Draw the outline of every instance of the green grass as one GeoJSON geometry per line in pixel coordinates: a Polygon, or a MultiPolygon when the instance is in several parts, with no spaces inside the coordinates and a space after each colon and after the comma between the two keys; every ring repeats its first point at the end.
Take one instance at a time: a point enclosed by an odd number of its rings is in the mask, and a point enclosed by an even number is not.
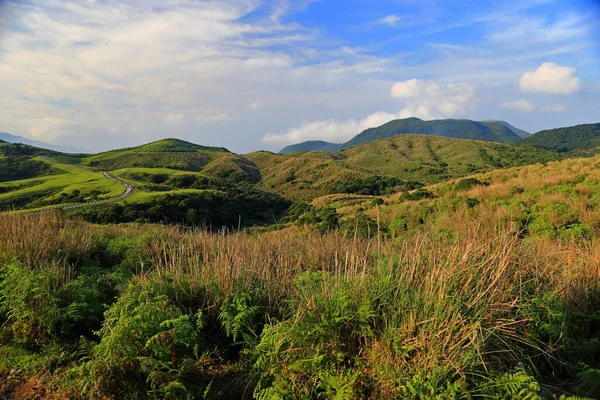
{"type": "Polygon", "coordinates": [[[15,208],[33,208],[58,204],[61,194],[69,195],[78,189],[84,198],[89,199],[96,192],[99,199],[112,197],[120,195],[124,190],[122,186],[97,173],[85,171],[71,165],[53,163],[52,167],[63,172],[57,175],[52,175],[23,180],[0,183],[0,191],[6,191],[0,194],[0,202],[5,210],[11,209],[13,204],[19,206],[15,208]]]}

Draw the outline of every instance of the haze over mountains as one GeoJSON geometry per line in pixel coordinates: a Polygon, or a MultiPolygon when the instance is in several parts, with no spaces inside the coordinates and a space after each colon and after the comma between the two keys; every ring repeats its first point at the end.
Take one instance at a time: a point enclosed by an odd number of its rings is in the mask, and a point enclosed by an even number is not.
{"type": "Polygon", "coordinates": [[[430,135],[505,143],[515,143],[531,135],[530,134],[503,121],[490,120],[484,121],[473,121],[465,119],[448,119],[425,121],[415,117],[393,120],[378,127],[366,129],[347,142],[339,144],[322,141],[309,141],[285,147],[281,150],[280,154],[296,151],[314,151],[318,150],[329,151],[339,151],[359,144],[366,143],[379,139],[386,138],[401,134],[419,134],[430,135]]]}
{"type": "Polygon", "coordinates": [[[19,136],[3,132],[0,132],[0,140],[5,142],[12,143],[19,143],[37,147],[65,153],[88,153],[88,151],[84,149],[67,146],[55,145],[50,144],[43,142],[29,139],[19,136]]]}

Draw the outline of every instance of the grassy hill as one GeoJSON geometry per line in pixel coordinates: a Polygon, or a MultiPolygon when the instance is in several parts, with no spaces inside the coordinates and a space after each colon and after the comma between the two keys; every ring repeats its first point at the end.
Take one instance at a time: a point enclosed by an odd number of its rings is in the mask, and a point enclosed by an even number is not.
{"type": "Polygon", "coordinates": [[[371,142],[379,139],[392,137],[401,134],[417,134],[430,135],[504,143],[514,143],[521,140],[520,136],[527,133],[520,130],[503,121],[486,121],[480,122],[468,120],[459,120],[451,119],[424,121],[415,117],[411,118],[394,120],[375,128],[370,128],[360,133],[349,141],[342,144],[334,144],[322,141],[305,142],[285,147],[279,152],[283,154],[295,151],[311,151],[315,150],[332,151],[339,151],[360,144],[371,142]]]}
{"type": "Polygon", "coordinates": [[[600,123],[594,124],[584,124],[570,127],[566,127],[540,131],[522,141],[520,144],[537,148],[544,149],[570,155],[589,155],[598,153],[600,149],[600,123]]]}
{"type": "Polygon", "coordinates": [[[323,152],[297,152],[281,155],[265,152],[250,153],[246,157],[257,165],[261,173],[262,179],[259,185],[264,189],[274,191],[293,200],[309,200],[322,195],[347,191],[348,185],[359,179],[375,179],[379,177],[394,177],[400,180],[392,183],[388,189],[399,189],[409,182],[424,184],[433,183],[478,172],[557,159],[557,154],[547,151],[505,144],[431,136],[406,134],[359,145],[343,150],[339,153],[323,152]]]}

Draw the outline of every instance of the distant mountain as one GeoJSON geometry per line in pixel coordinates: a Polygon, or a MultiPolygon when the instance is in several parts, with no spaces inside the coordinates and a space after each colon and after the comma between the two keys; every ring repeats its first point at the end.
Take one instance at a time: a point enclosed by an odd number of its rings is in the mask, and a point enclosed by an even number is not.
{"type": "Polygon", "coordinates": [[[534,147],[539,149],[543,149],[571,155],[586,155],[595,154],[600,152],[600,123],[585,124],[567,127],[545,130],[536,133],[521,142],[520,145],[534,147]]]}
{"type": "Polygon", "coordinates": [[[468,139],[504,143],[514,143],[523,139],[519,136],[527,133],[502,121],[484,121],[480,122],[463,119],[452,119],[425,121],[414,117],[411,118],[394,120],[375,128],[369,128],[362,132],[346,143],[337,144],[320,141],[311,141],[289,146],[281,150],[280,155],[293,151],[312,151],[316,150],[333,151],[339,151],[360,144],[371,142],[378,139],[387,138],[401,134],[419,134],[441,136],[452,138],[468,139]]]}
{"type": "Polygon", "coordinates": [[[336,152],[342,150],[343,144],[336,144],[318,140],[319,141],[308,141],[297,144],[287,146],[280,151],[279,154],[284,154],[296,151],[325,151],[336,152]]]}
{"type": "Polygon", "coordinates": [[[508,123],[504,121],[496,120],[487,120],[482,122],[487,123],[497,123],[505,126],[515,133],[516,134],[523,139],[524,139],[532,135],[531,133],[515,127],[508,123]]]}
{"type": "Polygon", "coordinates": [[[66,153],[86,153],[89,151],[82,149],[65,146],[54,145],[43,142],[32,140],[19,136],[13,135],[8,133],[0,132],[0,141],[11,143],[19,143],[37,147],[51,150],[66,153]]]}

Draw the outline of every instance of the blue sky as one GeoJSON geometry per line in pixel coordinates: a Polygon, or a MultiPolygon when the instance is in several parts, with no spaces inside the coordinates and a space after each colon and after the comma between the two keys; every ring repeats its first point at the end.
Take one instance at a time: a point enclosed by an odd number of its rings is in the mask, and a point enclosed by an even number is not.
{"type": "Polygon", "coordinates": [[[0,1],[0,130],[34,139],[98,151],[138,144],[166,137],[177,137],[200,144],[224,146],[241,154],[259,149],[278,150],[287,144],[316,139],[343,142],[365,129],[394,119],[415,116],[425,119],[450,118],[501,119],[530,132],[555,127],[600,121],[600,2],[593,0],[448,1],[410,0],[268,0],[190,0],[88,0],[0,1]]]}

